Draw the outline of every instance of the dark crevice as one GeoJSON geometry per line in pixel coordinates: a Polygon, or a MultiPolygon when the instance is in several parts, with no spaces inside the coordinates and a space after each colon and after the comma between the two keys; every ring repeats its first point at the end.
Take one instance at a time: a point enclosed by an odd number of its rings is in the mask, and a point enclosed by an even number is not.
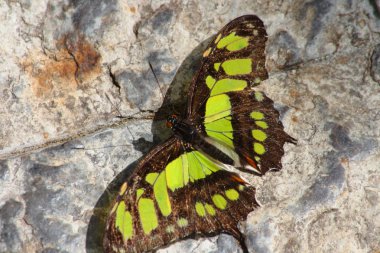
{"type": "Polygon", "coordinates": [[[119,82],[118,82],[116,77],[114,73],[112,72],[111,67],[108,66],[108,73],[111,79],[112,83],[115,87],[117,87],[119,95],[121,94],[121,86],[119,82]]]}
{"type": "Polygon", "coordinates": [[[133,27],[133,32],[137,40],[138,38],[138,34],[141,23],[141,21],[137,22],[133,27]]]}
{"type": "Polygon", "coordinates": [[[79,83],[78,77],[79,73],[80,65],[77,59],[76,58],[75,54],[74,54],[71,49],[70,51],[70,46],[69,46],[66,41],[65,46],[65,47],[69,55],[70,55],[74,62],[76,66],[75,72],[74,74],[75,80],[77,84],[78,86],[80,82],[79,83]]]}

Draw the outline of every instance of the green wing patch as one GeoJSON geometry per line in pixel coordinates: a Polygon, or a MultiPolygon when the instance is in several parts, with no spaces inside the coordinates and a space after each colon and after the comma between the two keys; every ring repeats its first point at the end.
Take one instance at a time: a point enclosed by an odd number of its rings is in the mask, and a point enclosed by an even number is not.
{"type": "Polygon", "coordinates": [[[108,220],[104,243],[106,252],[142,252],[159,248],[170,242],[192,235],[199,234],[207,235],[223,232],[227,232],[241,239],[241,235],[237,227],[238,222],[245,219],[247,214],[258,207],[255,197],[255,190],[236,174],[222,170],[210,157],[192,149],[185,150],[181,140],[173,138],[165,146],[156,148],[143,159],[138,166],[135,174],[125,183],[121,187],[118,198],[114,205],[108,220]],[[163,156],[171,158],[166,159],[167,163],[161,163],[163,156]]]}

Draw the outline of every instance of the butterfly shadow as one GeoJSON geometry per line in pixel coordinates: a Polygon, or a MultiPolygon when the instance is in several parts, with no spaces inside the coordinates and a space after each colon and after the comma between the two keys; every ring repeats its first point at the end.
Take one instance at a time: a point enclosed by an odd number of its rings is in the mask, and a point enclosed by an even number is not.
{"type": "MultiPolygon", "coordinates": [[[[167,128],[165,123],[168,116],[172,114],[176,114],[184,117],[186,113],[187,103],[187,95],[191,81],[196,72],[199,68],[202,58],[203,53],[212,38],[212,36],[198,45],[185,59],[179,68],[164,97],[162,105],[155,114],[152,124],[153,141],[151,142],[141,138],[136,140],[132,143],[135,149],[140,151],[145,155],[148,151],[158,144],[163,142],[171,135],[171,131],[167,128]]],[[[137,160],[127,167],[113,179],[96,203],[94,210],[89,222],[86,237],[86,253],[94,253],[103,252],[103,238],[105,230],[107,217],[120,187],[129,177],[138,163],[137,160]]],[[[158,76],[157,73],[153,74],[158,76]]]]}

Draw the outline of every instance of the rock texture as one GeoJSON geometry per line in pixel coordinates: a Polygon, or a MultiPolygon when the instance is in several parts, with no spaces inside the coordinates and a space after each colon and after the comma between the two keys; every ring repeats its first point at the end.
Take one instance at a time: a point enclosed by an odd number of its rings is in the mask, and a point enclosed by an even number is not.
{"type": "MultiPolygon", "coordinates": [[[[162,119],[173,110],[180,111],[183,106],[187,88],[207,40],[229,21],[244,14],[256,14],[264,21],[269,35],[267,46],[267,66],[270,77],[259,88],[275,101],[287,132],[298,140],[297,145],[287,145],[282,171],[251,179],[258,189],[257,199],[263,207],[251,214],[241,226],[250,252],[380,252],[380,220],[380,25],[379,2],[358,0],[234,1],[197,1],[67,0],[53,1],[7,0],[0,3],[0,252],[100,252],[104,220],[112,193],[133,169],[139,157],[169,134],[162,125],[162,119]]],[[[159,252],[241,252],[238,243],[227,234],[211,238],[191,239],[171,245],[159,252]]]]}

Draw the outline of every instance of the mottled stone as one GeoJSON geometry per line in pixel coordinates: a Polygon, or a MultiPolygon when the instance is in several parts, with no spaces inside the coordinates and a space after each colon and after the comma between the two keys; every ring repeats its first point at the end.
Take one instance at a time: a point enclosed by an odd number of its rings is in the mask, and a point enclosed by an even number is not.
{"type": "Polygon", "coordinates": [[[16,200],[10,199],[1,206],[0,211],[0,239],[0,246],[2,251],[6,251],[13,252],[18,251],[21,246],[20,241],[18,229],[15,223],[22,209],[22,204],[16,200]]]}
{"type": "Polygon", "coordinates": [[[370,3],[373,5],[374,9],[374,15],[378,17],[379,19],[380,15],[380,0],[370,0],[370,3]]]}
{"type": "MultiPolygon", "coordinates": [[[[168,1],[73,0],[51,1],[10,0],[0,2],[0,50],[0,225],[0,252],[101,252],[105,218],[115,194],[125,178],[131,174],[139,158],[170,135],[163,123],[168,114],[185,112],[187,88],[198,67],[203,52],[212,35],[230,20],[244,14],[257,14],[264,22],[269,36],[266,50],[269,79],[257,87],[274,100],[286,130],[297,141],[297,145],[286,145],[282,171],[260,177],[246,176],[257,189],[257,200],[262,206],[251,214],[240,226],[250,252],[377,252],[380,248],[380,174],[379,169],[380,109],[380,25],[378,1],[335,1],[331,0],[293,1],[168,1]]],[[[239,243],[230,235],[223,234],[208,238],[191,238],[168,246],[158,252],[242,252],[239,243]]]]}
{"type": "Polygon", "coordinates": [[[300,51],[297,47],[296,42],[292,36],[286,31],[278,31],[276,34],[270,37],[271,41],[269,41],[268,46],[266,51],[269,59],[273,58],[274,62],[268,61],[268,64],[277,64],[281,66],[275,66],[278,68],[289,66],[299,63],[300,59],[300,51]]]}

